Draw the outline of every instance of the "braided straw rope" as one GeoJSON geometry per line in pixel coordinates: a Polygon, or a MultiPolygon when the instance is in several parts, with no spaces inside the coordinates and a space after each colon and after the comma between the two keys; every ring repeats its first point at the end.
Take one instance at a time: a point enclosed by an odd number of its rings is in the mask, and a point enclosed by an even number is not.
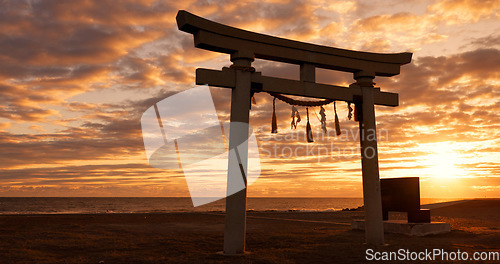
{"type": "Polygon", "coordinates": [[[275,97],[280,100],[288,104],[298,106],[314,107],[315,106],[323,106],[331,103],[335,100],[328,99],[317,101],[305,101],[293,99],[285,96],[281,94],[271,92],[267,92],[272,96],[275,97]]]}

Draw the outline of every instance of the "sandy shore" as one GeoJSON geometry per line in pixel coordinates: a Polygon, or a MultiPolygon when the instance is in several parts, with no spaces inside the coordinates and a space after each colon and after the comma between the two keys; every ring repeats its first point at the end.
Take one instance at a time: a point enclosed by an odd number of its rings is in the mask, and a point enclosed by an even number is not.
{"type": "Polygon", "coordinates": [[[442,249],[449,252],[464,251],[471,255],[477,251],[493,251],[500,252],[500,200],[473,200],[458,204],[446,205],[432,209],[432,220],[451,223],[452,233],[425,237],[410,237],[393,234],[386,234],[387,246],[373,247],[364,245],[364,232],[350,230],[350,220],[363,218],[363,212],[298,213],[294,212],[281,213],[273,212],[249,212],[247,223],[247,249],[250,253],[243,257],[225,257],[215,253],[222,250],[224,221],[224,214],[210,213],[129,214],[0,216],[0,263],[365,263],[367,249],[378,251],[396,251],[400,249],[407,249],[417,252],[435,249],[442,249]]]}

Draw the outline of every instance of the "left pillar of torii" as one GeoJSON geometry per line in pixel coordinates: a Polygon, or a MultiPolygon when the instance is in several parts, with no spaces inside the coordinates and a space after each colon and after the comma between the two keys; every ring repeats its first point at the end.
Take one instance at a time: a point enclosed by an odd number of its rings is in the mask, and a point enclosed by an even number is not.
{"type": "Polygon", "coordinates": [[[242,176],[245,187],[240,191],[226,197],[226,211],[224,241],[224,254],[230,255],[243,254],[245,250],[246,217],[247,183],[248,143],[250,106],[251,94],[251,64],[254,60],[254,54],[244,50],[231,53],[232,68],[236,69],[235,86],[232,90],[231,95],[230,125],[229,140],[229,150],[234,150],[236,155],[229,155],[228,166],[228,178],[227,180],[228,192],[230,187],[239,183],[242,176]]]}

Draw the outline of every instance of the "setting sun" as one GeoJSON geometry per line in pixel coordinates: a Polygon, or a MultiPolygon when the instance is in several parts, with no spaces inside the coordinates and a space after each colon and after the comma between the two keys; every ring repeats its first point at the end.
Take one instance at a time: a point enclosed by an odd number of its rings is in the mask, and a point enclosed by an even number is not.
{"type": "Polygon", "coordinates": [[[460,159],[460,155],[456,152],[450,143],[446,142],[444,143],[438,143],[422,144],[421,147],[426,150],[429,154],[425,158],[425,164],[427,167],[425,170],[428,175],[434,179],[445,179],[449,180],[455,178],[457,178],[464,173],[456,167],[457,163],[460,159]]]}

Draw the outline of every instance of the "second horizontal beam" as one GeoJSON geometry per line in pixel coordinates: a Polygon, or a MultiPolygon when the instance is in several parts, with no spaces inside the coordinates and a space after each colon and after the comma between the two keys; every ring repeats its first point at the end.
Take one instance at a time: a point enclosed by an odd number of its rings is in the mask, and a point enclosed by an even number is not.
{"type": "MultiPolygon", "coordinates": [[[[324,84],[307,82],[280,78],[272,77],[262,76],[260,72],[252,73],[251,81],[253,86],[258,86],[264,92],[271,92],[289,95],[336,100],[349,102],[353,102],[362,98],[361,89],[355,84],[350,87],[346,87],[324,84]]],[[[235,88],[236,79],[235,70],[229,68],[225,68],[221,71],[215,70],[198,68],[196,71],[196,84],[214,86],[228,88],[235,88]]],[[[379,88],[374,88],[374,105],[399,106],[398,93],[381,92],[379,88]]]]}

